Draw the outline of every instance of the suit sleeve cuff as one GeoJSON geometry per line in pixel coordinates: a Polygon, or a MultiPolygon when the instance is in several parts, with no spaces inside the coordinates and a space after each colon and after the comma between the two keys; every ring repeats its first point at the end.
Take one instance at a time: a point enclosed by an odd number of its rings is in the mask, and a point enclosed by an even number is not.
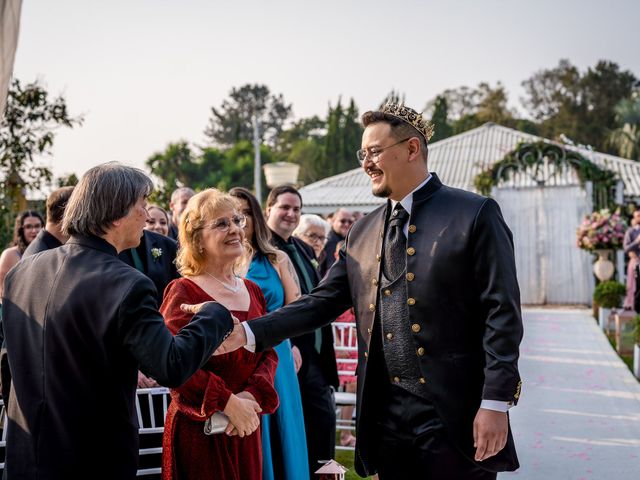
{"type": "Polygon", "coordinates": [[[251,352],[255,352],[256,348],[255,340],[255,336],[248,324],[248,322],[242,322],[241,324],[245,331],[247,342],[245,346],[244,347],[245,349],[251,352]]]}
{"type": "Polygon", "coordinates": [[[506,413],[514,404],[511,402],[492,400],[482,400],[480,407],[481,408],[506,413]]]}

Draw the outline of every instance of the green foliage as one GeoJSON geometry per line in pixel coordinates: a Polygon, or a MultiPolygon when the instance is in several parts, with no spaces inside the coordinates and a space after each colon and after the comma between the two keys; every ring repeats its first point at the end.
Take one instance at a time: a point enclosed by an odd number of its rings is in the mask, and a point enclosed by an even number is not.
{"type": "MultiPolygon", "coordinates": [[[[154,154],[147,160],[146,165],[158,181],[156,189],[152,195],[151,201],[167,208],[172,191],[179,187],[187,186],[197,191],[212,187],[223,190],[227,190],[235,186],[242,186],[249,189],[253,189],[253,180],[254,152],[252,144],[247,141],[241,141],[224,151],[216,148],[208,147],[195,153],[185,140],[167,146],[165,151],[154,154]]],[[[261,146],[261,156],[263,163],[269,163],[274,160],[274,154],[268,146],[261,146]]],[[[267,189],[263,177],[263,190],[267,189]]]]}
{"type": "Polygon", "coordinates": [[[378,110],[382,110],[383,107],[388,103],[401,104],[405,104],[405,94],[395,90],[396,89],[392,89],[386,96],[383,100],[378,107],[378,110]]]}
{"type": "Polygon", "coordinates": [[[60,188],[68,186],[74,186],[78,184],[79,180],[79,179],[75,173],[71,173],[71,174],[64,175],[58,178],[55,183],[56,183],[57,188],[60,188]]]}
{"type": "Polygon", "coordinates": [[[600,151],[613,153],[617,150],[608,141],[608,132],[617,128],[615,106],[622,100],[630,97],[637,79],[630,71],[622,71],[616,63],[607,61],[600,61],[583,74],[567,60],[561,60],[557,67],[537,72],[523,83],[527,95],[524,100],[524,105],[532,116],[539,124],[540,134],[548,138],[557,138],[562,134],[581,144],[590,145],[600,151]]]}
{"type": "Polygon", "coordinates": [[[282,161],[294,163],[300,165],[299,181],[305,184],[314,182],[322,178],[322,162],[324,158],[324,144],[326,133],[326,121],[316,116],[304,118],[296,122],[288,129],[283,131],[278,140],[276,156],[276,161],[282,161]]]}
{"type": "Polygon", "coordinates": [[[219,108],[212,107],[212,116],[206,129],[205,134],[213,144],[223,147],[229,147],[243,140],[252,141],[254,134],[253,121],[256,117],[259,121],[259,133],[261,141],[272,146],[276,145],[277,141],[286,121],[291,115],[292,109],[291,105],[286,103],[282,94],[272,95],[266,85],[255,85],[247,84],[237,88],[232,88],[229,99],[225,99],[219,108]]]}
{"type": "Polygon", "coordinates": [[[580,154],[556,144],[541,141],[533,143],[521,143],[501,160],[477,175],[474,180],[474,185],[477,190],[484,195],[490,195],[492,188],[501,182],[509,180],[514,173],[518,172],[527,174],[540,185],[544,185],[549,178],[544,177],[545,164],[551,166],[552,175],[558,175],[567,168],[574,168],[582,184],[588,181],[593,182],[594,206],[598,208],[605,208],[613,204],[613,191],[617,177],[613,172],[603,169],[580,154]]]}
{"type": "Polygon", "coordinates": [[[26,188],[36,192],[52,182],[53,175],[49,168],[38,163],[38,158],[51,152],[57,127],[71,128],[82,123],[81,117],[71,117],[68,111],[65,99],[61,96],[52,99],[45,88],[37,82],[22,84],[18,79],[14,79],[9,89],[5,110],[0,125],[0,201],[0,244],[5,245],[12,233],[14,220],[17,214],[27,206],[24,194],[26,188]]]}
{"type": "Polygon", "coordinates": [[[344,110],[340,98],[335,108],[330,106],[327,121],[327,131],[324,143],[324,154],[317,169],[322,178],[338,174],[358,167],[355,153],[360,147],[363,129],[359,121],[358,109],[351,98],[348,108],[344,110]]]}
{"type": "Polygon", "coordinates": [[[640,160],[640,95],[637,95],[633,98],[621,100],[615,107],[616,120],[618,127],[611,131],[608,138],[608,144],[615,149],[620,156],[629,159],[640,160]]]}
{"type": "Polygon", "coordinates": [[[503,85],[499,81],[494,88],[486,82],[482,82],[475,88],[464,86],[454,89],[447,89],[426,105],[428,109],[433,108],[433,122],[436,126],[434,138],[440,139],[453,134],[458,134],[480,126],[488,122],[492,122],[511,127],[515,127],[519,121],[514,117],[514,113],[508,108],[508,95],[503,85]],[[441,118],[443,107],[446,103],[446,123],[451,129],[450,134],[447,125],[444,129],[445,136],[440,136],[437,130],[442,130],[435,119],[436,115],[441,118]]]}
{"type": "Polygon", "coordinates": [[[621,306],[622,298],[626,293],[626,286],[614,280],[610,280],[599,283],[594,290],[593,299],[597,304],[604,308],[617,308],[621,306]]]}
{"type": "Polygon", "coordinates": [[[450,137],[453,133],[453,127],[449,124],[448,113],[448,108],[447,99],[443,96],[439,96],[435,98],[431,122],[435,125],[434,133],[430,141],[431,143],[450,137]]]}

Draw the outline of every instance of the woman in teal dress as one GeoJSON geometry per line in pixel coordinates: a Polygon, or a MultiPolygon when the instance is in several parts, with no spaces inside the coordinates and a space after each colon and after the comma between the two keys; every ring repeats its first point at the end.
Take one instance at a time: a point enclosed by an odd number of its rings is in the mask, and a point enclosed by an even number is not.
{"type": "MultiPolygon", "coordinates": [[[[280,405],[274,414],[262,416],[263,480],[309,480],[309,471],[303,413],[298,381],[296,373],[300,367],[300,354],[296,347],[291,345],[290,340],[285,340],[275,348],[279,360],[274,384],[280,399],[280,405]]],[[[247,189],[237,187],[230,190],[230,194],[240,201],[240,210],[247,218],[245,233],[254,250],[250,265],[246,277],[259,285],[265,297],[268,313],[296,300],[300,295],[300,288],[294,268],[286,254],[278,250],[270,244],[271,233],[267,226],[257,200],[247,189]]]]}

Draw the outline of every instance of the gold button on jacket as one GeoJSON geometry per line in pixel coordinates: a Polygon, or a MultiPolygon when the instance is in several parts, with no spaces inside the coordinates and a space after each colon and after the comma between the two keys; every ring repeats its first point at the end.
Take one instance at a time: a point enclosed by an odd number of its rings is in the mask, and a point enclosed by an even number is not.
{"type": "Polygon", "coordinates": [[[410,246],[407,250],[407,254],[410,256],[414,255],[416,251],[415,248],[411,247],[410,246]]]}
{"type": "Polygon", "coordinates": [[[407,281],[411,282],[412,281],[415,279],[415,275],[411,272],[408,272],[406,275],[406,277],[407,281]]]}
{"type": "Polygon", "coordinates": [[[421,329],[421,327],[420,325],[416,323],[417,324],[412,324],[411,328],[414,333],[418,333],[421,329]]]}
{"type": "Polygon", "coordinates": [[[414,298],[411,297],[407,299],[407,304],[411,306],[415,305],[416,301],[414,298]]]}
{"type": "Polygon", "coordinates": [[[409,233],[415,233],[417,229],[416,225],[410,225],[408,229],[409,233]]]}

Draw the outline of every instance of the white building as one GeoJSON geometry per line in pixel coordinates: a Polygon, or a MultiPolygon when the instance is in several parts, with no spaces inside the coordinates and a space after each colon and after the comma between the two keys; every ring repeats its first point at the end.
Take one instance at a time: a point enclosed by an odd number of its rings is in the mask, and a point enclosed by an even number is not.
{"type": "MultiPolygon", "coordinates": [[[[575,172],[569,169],[557,174],[547,165],[534,180],[528,173],[517,173],[507,182],[494,189],[492,195],[500,204],[504,216],[514,235],[517,266],[523,304],[591,304],[594,281],[591,271],[594,256],[576,248],[575,231],[585,215],[593,210],[589,185],[582,186],[575,172]],[[536,180],[544,180],[543,186],[536,180]]],[[[475,192],[474,182],[476,175],[500,160],[522,142],[550,141],[539,137],[494,124],[488,123],[480,127],[432,144],[429,148],[429,170],[437,173],[443,184],[475,192]]],[[[327,214],[342,206],[368,213],[386,201],[371,195],[370,181],[360,167],[350,171],[319,181],[301,188],[305,213],[327,214]]],[[[640,198],[640,163],[578,147],[563,146],[568,150],[574,150],[601,167],[615,172],[623,183],[624,198],[640,198]]],[[[617,267],[622,271],[620,255],[617,267]]]]}

